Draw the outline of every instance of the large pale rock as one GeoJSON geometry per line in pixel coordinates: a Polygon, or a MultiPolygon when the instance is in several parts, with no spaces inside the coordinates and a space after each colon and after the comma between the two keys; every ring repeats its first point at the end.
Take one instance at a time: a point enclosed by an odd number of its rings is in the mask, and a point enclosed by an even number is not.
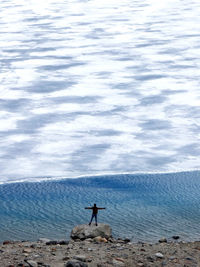
{"type": "Polygon", "coordinates": [[[106,238],[107,238],[111,237],[112,231],[111,227],[110,226],[106,224],[101,223],[97,225],[99,226],[93,225],[93,224],[89,226],[90,225],[83,224],[85,225],[78,225],[73,228],[71,232],[71,238],[74,239],[79,239],[83,240],[89,238],[94,238],[100,236],[106,238]]]}

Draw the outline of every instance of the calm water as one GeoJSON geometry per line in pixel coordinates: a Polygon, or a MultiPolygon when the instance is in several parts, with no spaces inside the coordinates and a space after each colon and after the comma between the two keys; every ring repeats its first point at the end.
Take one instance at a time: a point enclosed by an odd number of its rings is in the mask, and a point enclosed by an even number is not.
{"type": "Polygon", "coordinates": [[[200,0],[141,0],[81,0],[23,0],[13,1],[5,0],[0,2],[0,171],[0,182],[20,180],[40,179],[46,177],[76,177],[80,175],[89,175],[131,172],[177,171],[199,169],[200,150],[199,145],[200,117],[200,35],[199,31],[200,19],[200,0]]]}
{"type": "Polygon", "coordinates": [[[116,237],[128,237],[135,241],[147,241],[152,242],[156,241],[161,237],[170,237],[173,235],[180,235],[183,240],[200,240],[200,230],[199,226],[200,218],[200,172],[186,172],[184,173],[158,174],[123,175],[105,176],[77,179],[69,179],[58,181],[35,183],[24,183],[6,184],[0,186],[0,239],[28,239],[35,240],[40,237],[49,237],[53,239],[62,239],[68,237],[73,226],[82,223],[88,223],[91,213],[83,208],[96,202],[100,206],[104,206],[108,209],[99,212],[99,221],[110,224],[113,229],[113,235],[116,237]]]}

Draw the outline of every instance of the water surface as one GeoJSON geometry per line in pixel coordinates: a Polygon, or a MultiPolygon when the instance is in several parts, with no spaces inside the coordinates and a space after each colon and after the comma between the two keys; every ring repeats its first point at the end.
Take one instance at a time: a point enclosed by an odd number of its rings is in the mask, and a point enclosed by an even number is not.
{"type": "Polygon", "coordinates": [[[89,223],[91,212],[83,208],[92,205],[96,202],[99,207],[106,207],[106,210],[99,211],[99,222],[107,223],[111,225],[114,237],[129,237],[133,242],[141,241],[156,242],[159,238],[164,237],[170,238],[174,235],[179,235],[182,240],[200,240],[200,230],[199,226],[200,218],[200,172],[186,172],[182,173],[152,174],[118,175],[93,177],[78,179],[69,179],[57,181],[34,183],[24,183],[6,184],[0,186],[0,241],[7,239],[32,240],[36,240],[41,237],[46,237],[54,239],[64,239],[69,238],[70,232],[73,227],[78,224],[89,223]]]}
{"type": "Polygon", "coordinates": [[[5,182],[23,179],[29,182],[31,178],[41,179],[45,177],[76,177],[80,175],[94,175],[104,173],[140,172],[189,170],[199,168],[200,149],[199,145],[200,119],[200,93],[199,89],[200,75],[200,4],[199,0],[165,0],[161,1],[153,0],[126,0],[122,1],[86,0],[23,0],[13,1],[5,0],[0,3],[0,129],[0,181],[5,182]]]}

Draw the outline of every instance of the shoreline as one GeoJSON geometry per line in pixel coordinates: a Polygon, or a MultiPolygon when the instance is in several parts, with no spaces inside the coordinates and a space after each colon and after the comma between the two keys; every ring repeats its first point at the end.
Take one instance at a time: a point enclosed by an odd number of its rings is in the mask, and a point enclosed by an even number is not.
{"type": "Polygon", "coordinates": [[[160,266],[175,267],[175,266],[196,267],[200,266],[200,241],[189,242],[177,241],[175,240],[170,242],[164,238],[154,244],[141,242],[133,243],[128,239],[116,239],[112,237],[107,239],[98,239],[97,237],[83,240],[51,240],[43,238],[37,241],[5,241],[0,244],[0,257],[1,267],[40,267],[66,267],[70,266],[91,267],[140,267],[156,267],[160,266]],[[71,264],[80,264],[78,265],[69,265],[71,264]]]}

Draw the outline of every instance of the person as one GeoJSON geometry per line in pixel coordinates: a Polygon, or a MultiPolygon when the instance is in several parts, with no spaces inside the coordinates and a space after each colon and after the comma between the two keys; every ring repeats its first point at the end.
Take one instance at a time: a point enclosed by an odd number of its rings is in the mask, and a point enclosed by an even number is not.
{"type": "Polygon", "coordinates": [[[97,222],[97,218],[98,210],[102,210],[107,208],[101,208],[96,206],[96,205],[95,203],[93,207],[85,207],[85,209],[91,209],[92,210],[92,214],[91,219],[89,223],[90,226],[94,217],[95,219],[96,226],[98,226],[97,222]]]}

